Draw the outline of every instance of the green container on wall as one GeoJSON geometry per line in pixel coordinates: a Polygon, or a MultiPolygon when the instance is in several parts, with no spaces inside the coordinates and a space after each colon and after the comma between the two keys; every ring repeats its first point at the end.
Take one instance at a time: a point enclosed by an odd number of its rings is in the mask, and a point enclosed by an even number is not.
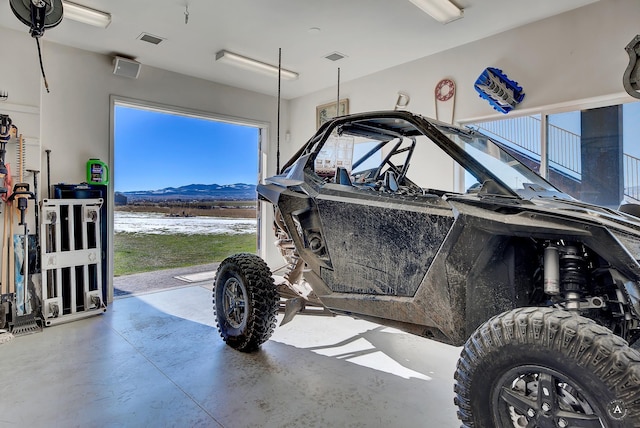
{"type": "Polygon", "coordinates": [[[99,184],[104,185],[108,184],[109,180],[108,173],[108,168],[106,164],[98,159],[91,158],[87,163],[87,184],[99,184]]]}

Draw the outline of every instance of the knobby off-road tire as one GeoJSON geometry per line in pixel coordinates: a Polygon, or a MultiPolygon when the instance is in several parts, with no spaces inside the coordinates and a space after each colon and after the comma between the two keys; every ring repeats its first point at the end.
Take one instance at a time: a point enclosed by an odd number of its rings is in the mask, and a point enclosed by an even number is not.
{"type": "Polygon", "coordinates": [[[458,407],[458,416],[464,427],[608,427],[640,427],[640,354],[628,347],[625,341],[588,319],[565,311],[548,308],[524,308],[507,312],[494,317],[479,327],[468,340],[462,350],[455,375],[455,403],[458,407]]]}
{"type": "Polygon", "coordinates": [[[279,297],[270,270],[264,261],[256,255],[243,253],[230,256],[219,265],[214,282],[213,295],[213,306],[218,330],[225,343],[239,351],[248,352],[257,350],[259,346],[270,338],[276,325],[276,318],[279,306],[279,297]]]}

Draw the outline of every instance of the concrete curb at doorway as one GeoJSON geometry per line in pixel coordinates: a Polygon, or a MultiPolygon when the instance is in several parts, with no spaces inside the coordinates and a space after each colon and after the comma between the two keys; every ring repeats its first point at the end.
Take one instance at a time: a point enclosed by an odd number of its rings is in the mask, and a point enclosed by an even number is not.
{"type": "Polygon", "coordinates": [[[215,263],[174,269],[168,269],[115,277],[113,281],[114,287],[114,298],[119,298],[137,294],[145,293],[196,284],[198,282],[213,281],[214,274],[219,264],[215,263]]]}

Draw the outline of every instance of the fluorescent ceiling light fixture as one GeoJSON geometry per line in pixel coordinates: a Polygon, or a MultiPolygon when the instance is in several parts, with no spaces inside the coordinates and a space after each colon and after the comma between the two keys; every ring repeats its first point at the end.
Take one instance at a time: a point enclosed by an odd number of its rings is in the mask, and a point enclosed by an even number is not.
{"type": "Polygon", "coordinates": [[[111,23],[111,14],[83,6],[75,3],[64,1],[63,4],[63,17],[79,22],[98,27],[105,28],[111,23]]]}
{"type": "MultiPolygon", "coordinates": [[[[216,61],[224,62],[253,71],[261,72],[269,75],[276,76],[278,75],[278,67],[273,65],[269,64],[224,50],[222,50],[216,53],[216,61]]],[[[287,80],[296,80],[300,74],[286,69],[281,69],[281,78],[287,80]]]]}
{"type": "Polygon", "coordinates": [[[445,24],[463,17],[463,10],[452,3],[448,0],[408,0],[413,4],[432,17],[443,24],[445,24]]]}

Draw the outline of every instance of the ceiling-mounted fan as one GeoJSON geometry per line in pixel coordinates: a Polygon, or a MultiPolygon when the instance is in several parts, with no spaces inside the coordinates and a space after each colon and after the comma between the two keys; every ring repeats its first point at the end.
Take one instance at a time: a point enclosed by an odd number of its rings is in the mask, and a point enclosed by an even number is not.
{"type": "Polygon", "coordinates": [[[63,15],[63,9],[62,0],[10,0],[10,6],[13,12],[21,22],[30,27],[30,33],[32,37],[39,38],[44,34],[45,29],[54,27],[62,21],[63,15]]]}

